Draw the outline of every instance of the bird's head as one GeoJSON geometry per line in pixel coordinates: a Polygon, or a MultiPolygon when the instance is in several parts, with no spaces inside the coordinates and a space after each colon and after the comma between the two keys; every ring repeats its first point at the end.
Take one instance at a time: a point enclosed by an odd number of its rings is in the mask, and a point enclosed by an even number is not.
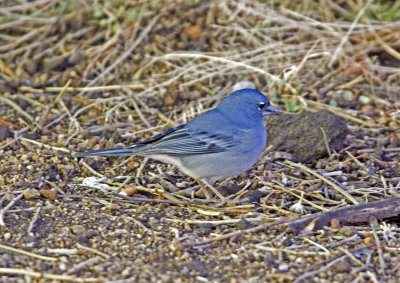
{"type": "Polygon", "coordinates": [[[255,118],[262,118],[263,116],[279,114],[279,110],[270,104],[269,100],[261,93],[256,90],[252,89],[242,89],[234,92],[224,99],[217,107],[221,112],[229,116],[233,117],[237,116],[239,119],[241,114],[245,119],[255,118]]]}

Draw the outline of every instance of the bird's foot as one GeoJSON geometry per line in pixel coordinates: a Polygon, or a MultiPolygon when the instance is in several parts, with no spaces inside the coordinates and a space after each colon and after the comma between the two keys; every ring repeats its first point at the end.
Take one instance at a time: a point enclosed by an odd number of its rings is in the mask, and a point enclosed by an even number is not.
{"type": "Polygon", "coordinates": [[[205,187],[203,183],[199,180],[198,181],[198,185],[199,183],[200,187],[204,194],[207,200],[211,200],[212,198],[210,194],[206,188],[205,187]]]}
{"type": "Polygon", "coordinates": [[[240,202],[237,200],[232,200],[227,198],[220,193],[216,188],[206,181],[204,180],[198,182],[201,188],[205,194],[207,199],[211,199],[211,197],[205,186],[204,186],[202,182],[215,193],[217,197],[221,200],[218,204],[218,206],[222,206],[225,204],[234,204],[240,202]]]}

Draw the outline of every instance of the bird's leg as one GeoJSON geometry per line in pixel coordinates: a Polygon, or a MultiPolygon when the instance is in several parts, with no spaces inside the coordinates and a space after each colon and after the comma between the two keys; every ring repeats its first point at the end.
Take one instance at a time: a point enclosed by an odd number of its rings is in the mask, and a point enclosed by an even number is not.
{"type": "Polygon", "coordinates": [[[204,186],[204,184],[199,180],[197,180],[198,184],[199,184],[201,189],[205,195],[206,199],[209,199],[207,200],[211,199],[211,196],[207,190],[204,186]]]}
{"type": "Polygon", "coordinates": [[[218,190],[205,180],[203,179],[202,181],[223,201],[221,202],[232,203],[233,203],[233,201],[224,197],[218,190]]]}

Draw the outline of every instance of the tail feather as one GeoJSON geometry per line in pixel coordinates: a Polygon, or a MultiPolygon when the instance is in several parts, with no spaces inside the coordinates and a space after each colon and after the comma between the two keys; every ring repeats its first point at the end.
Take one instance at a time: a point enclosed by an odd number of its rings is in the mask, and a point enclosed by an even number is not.
{"type": "Polygon", "coordinates": [[[96,150],[84,152],[79,152],[75,153],[76,158],[77,157],[96,156],[129,156],[134,154],[138,152],[143,147],[141,146],[137,146],[133,147],[127,147],[115,148],[96,150]]]}

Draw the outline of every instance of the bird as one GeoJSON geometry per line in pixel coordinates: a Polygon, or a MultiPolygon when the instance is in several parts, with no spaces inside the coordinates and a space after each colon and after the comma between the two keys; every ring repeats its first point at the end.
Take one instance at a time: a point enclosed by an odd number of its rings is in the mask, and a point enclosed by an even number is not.
{"type": "Polygon", "coordinates": [[[233,92],[224,99],[214,108],[201,114],[187,123],[171,128],[147,140],[123,147],[104,149],[75,153],[75,157],[100,156],[127,156],[136,155],[146,157],[174,165],[183,173],[198,181],[206,197],[211,198],[203,183],[224,202],[231,202],[212,185],[218,180],[238,175],[248,170],[257,162],[265,147],[267,139],[267,134],[263,120],[263,116],[279,114],[279,110],[271,105],[267,97],[256,89],[241,89],[233,92]]]}

